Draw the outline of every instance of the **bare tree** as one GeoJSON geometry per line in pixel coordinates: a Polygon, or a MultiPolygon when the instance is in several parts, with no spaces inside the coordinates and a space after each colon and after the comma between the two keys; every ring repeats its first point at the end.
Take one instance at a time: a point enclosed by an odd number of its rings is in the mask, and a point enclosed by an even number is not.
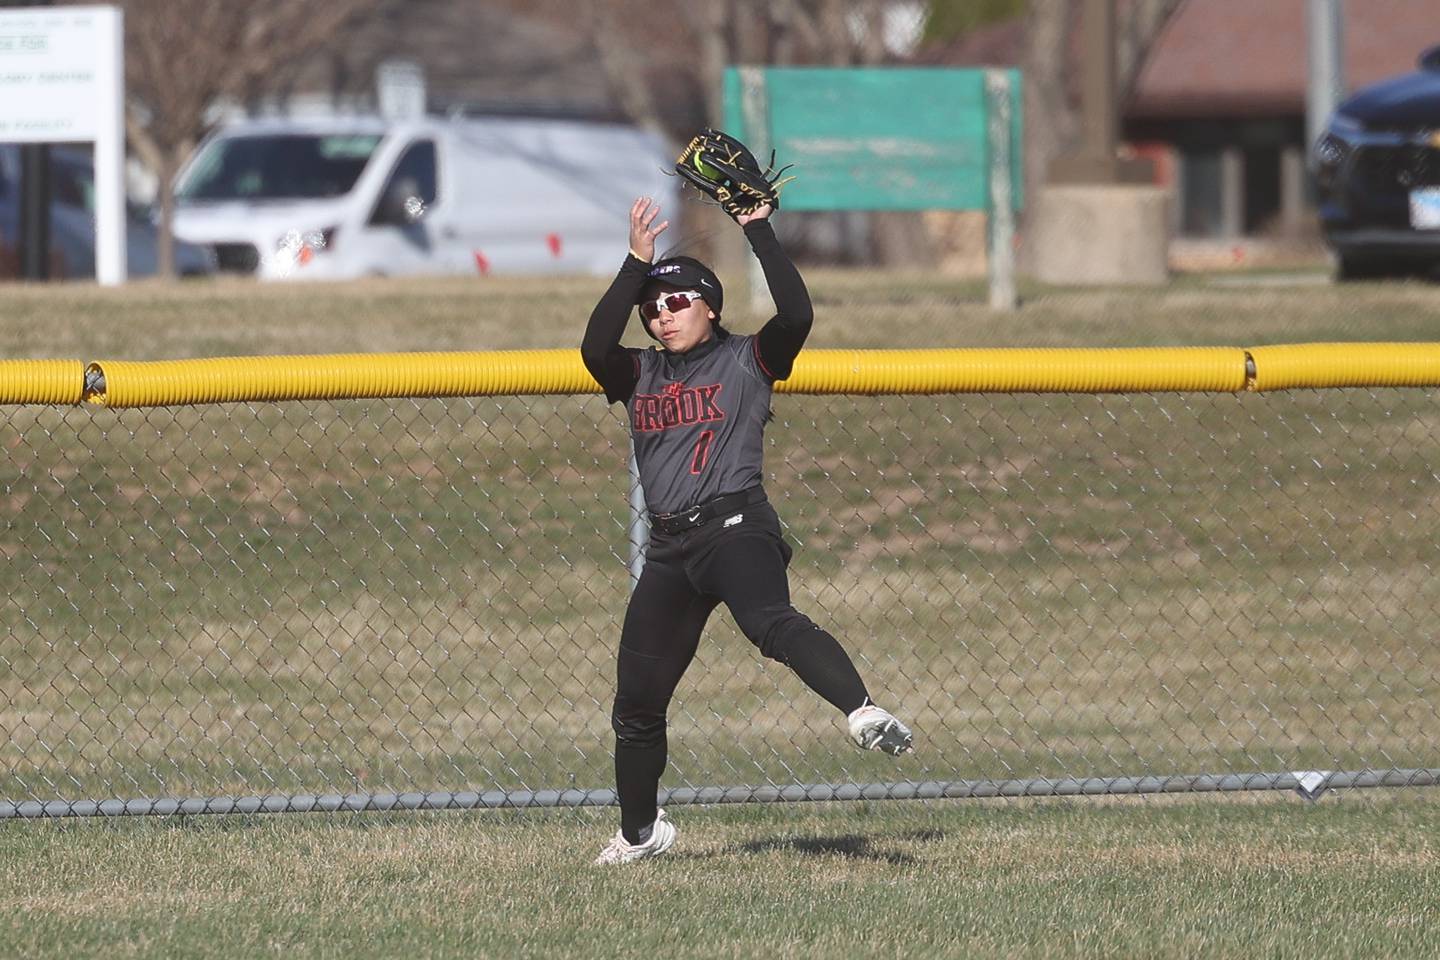
{"type": "MultiPolygon", "coordinates": [[[[1070,39],[1076,34],[1081,4],[1074,0],[1031,0],[1026,26],[1026,45],[1024,62],[1026,131],[1025,154],[1025,176],[1028,194],[1043,181],[1053,160],[1076,143],[1081,133],[1080,107],[1072,97],[1072,75],[1077,65],[1069,47],[1070,39]]],[[[1122,0],[1117,9],[1117,95],[1121,102],[1128,99],[1148,53],[1168,21],[1185,0],[1122,0]]]]}
{"type": "MultiPolygon", "coordinates": [[[[723,72],[736,64],[846,66],[878,65],[896,58],[885,46],[885,19],[888,10],[902,0],[682,0],[501,0],[518,13],[545,19],[560,29],[576,29],[587,33],[599,54],[607,85],[632,121],[664,135],[677,147],[700,126],[723,124],[723,72]]],[[[905,216],[852,216],[846,220],[873,221],[878,243],[898,257],[914,258],[913,242],[924,237],[905,216]]],[[[864,236],[864,229],[845,232],[864,236]]]]}
{"type": "Polygon", "coordinates": [[[336,37],[374,11],[379,0],[247,0],[186,0],[182,6],[171,0],[118,0],[125,14],[126,54],[126,124],[129,147],[158,178],[160,216],[159,273],[167,277],[175,274],[171,222],[174,204],[173,178],[206,130],[209,109],[220,99],[248,101],[288,76],[297,64],[335,42],[336,37]]]}
{"type": "MultiPolygon", "coordinates": [[[[577,31],[597,48],[607,84],[631,120],[667,135],[677,145],[702,124],[719,124],[723,118],[723,70],[734,64],[848,66],[880,65],[895,59],[885,45],[885,15],[898,0],[605,0],[499,0],[518,13],[543,18],[557,28],[577,31]]],[[[1027,190],[1032,196],[1054,158],[1075,143],[1080,133],[1079,105],[1071,99],[1073,63],[1071,40],[1079,25],[1079,0],[1028,0],[1024,57],[1026,134],[1025,159],[1027,190]]],[[[1183,0],[1118,0],[1118,72],[1122,96],[1129,90],[1152,44],[1183,0]]],[[[843,216],[849,247],[873,244],[875,256],[886,261],[922,263],[930,258],[926,234],[909,214],[843,216]]]]}
{"type": "Polygon", "coordinates": [[[1144,66],[1147,55],[1166,25],[1186,0],[1131,0],[1118,25],[1119,29],[1117,57],[1117,71],[1122,99],[1130,96],[1144,66]]]}
{"type": "Polygon", "coordinates": [[[884,45],[883,16],[899,0],[708,0],[704,4],[686,0],[497,0],[518,13],[543,18],[559,29],[571,29],[589,36],[598,51],[608,86],[634,122],[665,134],[677,142],[688,137],[699,124],[720,124],[723,115],[722,78],[725,69],[735,64],[847,66],[884,63],[894,58],[884,45]],[[670,100],[678,96],[699,96],[686,110],[677,110],[670,100]]]}

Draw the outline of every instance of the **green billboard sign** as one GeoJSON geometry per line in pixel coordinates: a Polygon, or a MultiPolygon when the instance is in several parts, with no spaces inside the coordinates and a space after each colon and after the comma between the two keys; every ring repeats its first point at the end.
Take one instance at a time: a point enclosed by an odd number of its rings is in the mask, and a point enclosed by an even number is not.
{"type": "Polygon", "coordinates": [[[1022,200],[1020,71],[940,68],[730,68],[724,79],[725,129],[750,144],[763,164],[773,147],[781,164],[793,164],[797,179],[783,190],[786,210],[990,210],[992,158],[1008,160],[1012,209],[1019,209],[1022,200]],[[1009,129],[1009,140],[999,152],[990,135],[991,129],[1009,129]],[[1009,81],[998,85],[1007,103],[996,103],[996,73],[1009,81]],[[1009,120],[1003,127],[992,124],[992,114],[1009,120]]]}

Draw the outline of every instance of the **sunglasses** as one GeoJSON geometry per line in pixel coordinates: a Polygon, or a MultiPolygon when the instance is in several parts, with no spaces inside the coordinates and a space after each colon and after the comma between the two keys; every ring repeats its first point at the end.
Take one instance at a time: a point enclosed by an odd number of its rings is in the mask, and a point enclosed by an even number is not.
{"type": "Polygon", "coordinates": [[[638,306],[643,320],[650,321],[659,317],[662,309],[674,314],[686,309],[696,301],[703,299],[703,294],[693,291],[683,291],[664,295],[652,301],[644,301],[638,306]]]}

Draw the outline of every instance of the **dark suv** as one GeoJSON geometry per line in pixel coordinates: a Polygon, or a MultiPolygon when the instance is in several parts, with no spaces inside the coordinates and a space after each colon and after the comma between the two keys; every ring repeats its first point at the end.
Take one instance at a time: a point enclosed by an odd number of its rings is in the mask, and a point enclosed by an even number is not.
{"type": "Polygon", "coordinates": [[[1326,239],[1337,255],[1337,279],[1343,280],[1426,271],[1440,265],[1440,45],[1421,53],[1416,71],[1366,87],[1339,105],[1313,149],[1320,217],[1326,239]]]}
{"type": "MultiPolygon", "coordinates": [[[[55,279],[94,279],[95,273],[94,175],[91,151],[88,147],[56,144],[50,148],[50,238],[55,279]]],[[[0,143],[0,279],[16,262],[12,247],[19,239],[20,201],[20,146],[0,143]]],[[[158,259],[158,236],[155,226],[136,209],[127,209],[126,242],[128,276],[154,275],[158,259]]],[[[183,276],[198,276],[214,272],[213,253],[208,248],[176,241],[174,254],[177,272],[183,276]]]]}

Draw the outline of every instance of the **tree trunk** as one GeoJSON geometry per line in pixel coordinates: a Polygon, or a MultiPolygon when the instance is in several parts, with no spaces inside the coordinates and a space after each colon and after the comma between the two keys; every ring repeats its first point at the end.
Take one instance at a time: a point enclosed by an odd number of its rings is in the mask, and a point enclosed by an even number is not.
{"type": "Polygon", "coordinates": [[[1067,85],[1068,39],[1075,25],[1075,10],[1071,0],[1054,0],[1054,2],[1033,4],[1028,20],[1023,64],[1025,125],[1024,168],[1027,196],[1033,196],[1035,189],[1045,182],[1050,165],[1063,149],[1075,141],[1080,127],[1077,108],[1070,100],[1067,85]]]}
{"type": "MultiPolygon", "coordinates": [[[[1023,65],[1025,126],[1024,163],[1025,195],[1031,199],[1047,180],[1049,168],[1056,157],[1076,143],[1082,131],[1079,105],[1070,100],[1067,80],[1072,67],[1068,39],[1078,27],[1078,8],[1073,0],[1048,0],[1030,4],[1023,65]]],[[[1138,78],[1148,54],[1164,27],[1185,0],[1136,0],[1121,7],[1117,17],[1117,100],[1125,103],[1138,78]]],[[[1025,234],[1032,206],[1028,206],[1021,219],[1021,235],[1025,234]]]]}
{"type": "Polygon", "coordinates": [[[166,157],[156,172],[158,178],[157,199],[159,219],[158,228],[157,270],[159,276],[172,279],[177,276],[173,224],[175,201],[174,180],[180,166],[189,153],[188,145],[182,145],[166,157]]]}

